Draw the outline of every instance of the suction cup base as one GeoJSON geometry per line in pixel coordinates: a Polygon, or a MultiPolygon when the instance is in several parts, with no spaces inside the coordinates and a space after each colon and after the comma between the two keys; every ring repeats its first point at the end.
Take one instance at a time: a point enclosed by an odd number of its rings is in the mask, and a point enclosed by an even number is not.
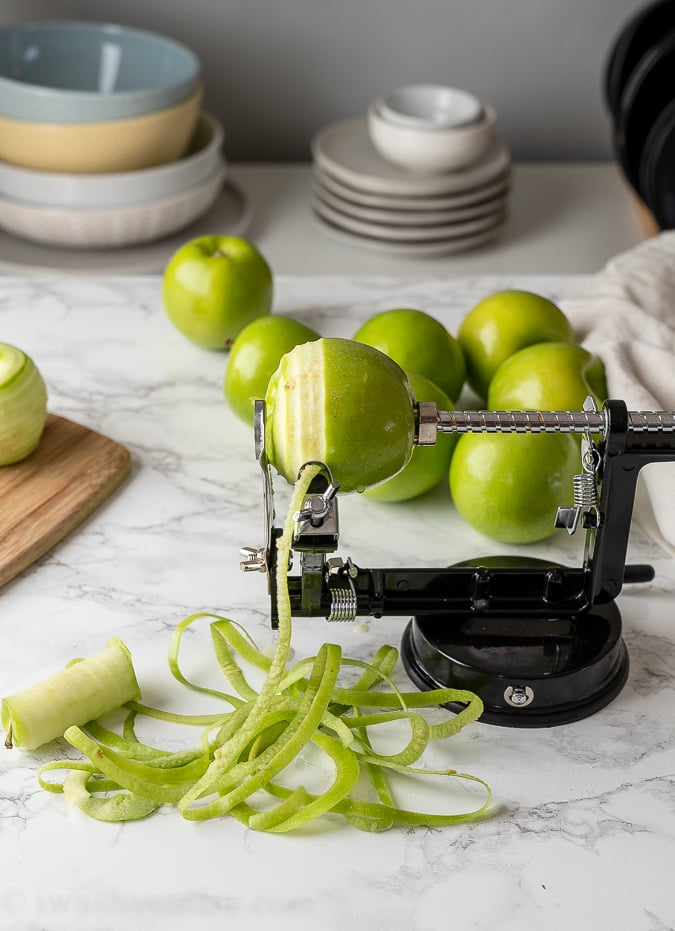
{"type": "MultiPolygon", "coordinates": [[[[454,688],[473,691],[483,699],[485,710],[480,720],[487,723],[515,727],[546,727],[570,723],[589,716],[606,706],[620,693],[628,676],[629,656],[621,634],[621,617],[617,606],[612,603],[594,606],[590,612],[568,617],[541,618],[531,617],[488,617],[478,613],[465,616],[418,616],[412,619],[404,631],[401,646],[401,657],[409,677],[419,689],[454,688]]],[[[448,703],[448,708],[460,711],[462,704],[448,703]]]]}

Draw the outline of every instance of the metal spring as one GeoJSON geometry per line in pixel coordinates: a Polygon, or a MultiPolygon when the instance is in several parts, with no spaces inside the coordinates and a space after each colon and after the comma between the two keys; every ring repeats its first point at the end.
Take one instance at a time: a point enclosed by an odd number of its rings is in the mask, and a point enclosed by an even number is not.
{"type": "Polygon", "coordinates": [[[585,510],[593,508],[597,505],[597,493],[595,479],[594,475],[589,473],[575,474],[573,480],[573,484],[574,506],[585,510]]]}
{"type": "Polygon", "coordinates": [[[355,619],[357,615],[357,599],[355,591],[351,586],[339,584],[331,587],[331,606],[327,621],[351,621],[355,619]]]}

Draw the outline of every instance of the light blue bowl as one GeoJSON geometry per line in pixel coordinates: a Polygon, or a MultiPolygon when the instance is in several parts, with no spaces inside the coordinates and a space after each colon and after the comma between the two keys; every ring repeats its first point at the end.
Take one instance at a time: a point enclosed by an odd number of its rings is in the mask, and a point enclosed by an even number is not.
{"type": "Polygon", "coordinates": [[[135,117],[167,108],[186,100],[196,88],[201,72],[199,58],[188,48],[175,40],[147,31],[113,24],[60,21],[40,21],[0,27],[0,116],[39,123],[77,123],[104,122],[135,117]]]}

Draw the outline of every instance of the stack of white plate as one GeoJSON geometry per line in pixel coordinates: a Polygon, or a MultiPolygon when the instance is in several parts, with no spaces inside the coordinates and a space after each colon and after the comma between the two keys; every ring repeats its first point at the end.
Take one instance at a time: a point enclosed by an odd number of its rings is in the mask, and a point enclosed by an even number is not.
{"type": "Polygon", "coordinates": [[[346,242],[381,251],[424,256],[464,251],[489,242],[501,232],[507,217],[510,186],[510,153],[504,141],[496,134],[489,148],[479,160],[465,169],[438,175],[416,175],[392,164],[379,155],[371,143],[367,119],[359,118],[337,123],[323,129],[312,139],[312,206],[317,222],[325,232],[346,242]]]}

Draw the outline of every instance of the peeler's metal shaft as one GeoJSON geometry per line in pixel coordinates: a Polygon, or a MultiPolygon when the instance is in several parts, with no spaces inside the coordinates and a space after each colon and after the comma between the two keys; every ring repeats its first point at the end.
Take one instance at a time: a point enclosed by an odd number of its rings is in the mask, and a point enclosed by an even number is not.
{"type": "Polygon", "coordinates": [[[592,433],[605,432],[605,415],[601,412],[525,411],[437,411],[437,431],[442,432],[453,432],[464,433],[468,432],[509,433],[584,433],[588,430],[592,433]]]}
{"type": "MultiPolygon", "coordinates": [[[[465,433],[470,432],[537,433],[606,434],[608,423],[606,411],[437,411],[435,421],[436,431],[446,433],[465,433]]],[[[629,433],[675,433],[675,411],[627,411],[627,428],[629,433]]]]}

